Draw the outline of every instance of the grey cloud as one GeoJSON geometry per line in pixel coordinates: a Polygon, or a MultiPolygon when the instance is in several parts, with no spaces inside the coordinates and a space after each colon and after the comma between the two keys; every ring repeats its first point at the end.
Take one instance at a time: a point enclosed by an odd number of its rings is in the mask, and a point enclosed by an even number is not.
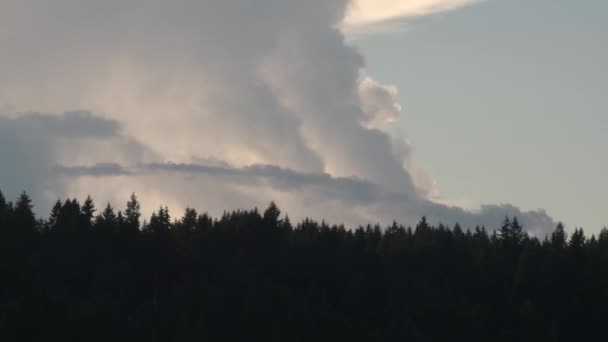
{"type": "Polygon", "coordinates": [[[56,168],[57,172],[68,176],[77,177],[89,176],[96,177],[121,176],[125,176],[134,175],[131,171],[124,167],[118,164],[114,163],[102,163],[91,166],[57,166],[56,168]]]}
{"type": "MultiPolygon", "coordinates": [[[[40,203],[42,212],[47,210],[48,200],[64,194],[66,185],[65,179],[58,175],[56,164],[68,159],[67,155],[75,159],[79,154],[88,155],[95,149],[85,147],[89,145],[93,146],[105,141],[121,142],[120,125],[115,121],[101,118],[87,112],[68,112],[60,114],[27,113],[0,115],[0,158],[2,162],[0,169],[0,188],[9,197],[14,197],[20,192],[26,190],[40,203]]],[[[121,151],[116,151],[116,155],[120,155],[121,151]]],[[[95,170],[86,170],[87,174],[95,170]]],[[[96,170],[101,171],[100,165],[96,170]]],[[[105,171],[109,171],[108,164],[105,171]]],[[[84,169],[79,171],[84,174],[84,169]]]]}
{"type": "Polygon", "coordinates": [[[321,197],[338,198],[353,204],[365,205],[373,201],[376,195],[381,193],[377,185],[360,179],[341,177],[333,177],[328,174],[320,173],[303,173],[271,165],[254,165],[242,168],[237,168],[226,166],[214,166],[199,164],[176,164],[170,163],[160,164],[145,164],[142,169],[146,172],[173,172],[189,174],[201,174],[224,178],[224,181],[252,184],[260,186],[267,185],[285,191],[300,191],[307,187],[315,187],[321,197]]]}
{"type": "Polygon", "coordinates": [[[269,186],[282,191],[300,191],[309,187],[314,187],[321,197],[336,198],[352,204],[363,205],[368,205],[375,200],[379,200],[382,192],[377,185],[357,178],[335,177],[322,173],[303,173],[271,165],[254,165],[242,168],[232,167],[226,164],[216,165],[194,164],[158,163],[140,163],[132,168],[113,163],[101,163],[87,166],[57,166],[55,170],[64,175],[79,177],[104,177],[167,174],[179,174],[189,176],[199,176],[206,177],[229,184],[244,184],[262,187],[269,186]]]}
{"type": "Polygon", "coordinates": [[[397,190],[390,192],[371,182],[356,178],[336,177],[326,174],[303,173],[271,165],[255,165],[242,168],[232,167],[226,164],[218,165],[163,163],[139,164],[134,172],[118,165],[103,164],[86,167],[65,168],[75,175],[92,177],[123,175],[139,175],[154,176],[155,183],[164,183],[169,178],[176,176],[185,183],[195,183],[204,178],[207,182],[231,185],[244,185],[257,189],[271,188],[280,192],[298,195],[303,192],[312,190],[318,201],[324,202],[334,200],[341,203],[347,208],[351,208],[351,212],[343,211],[338,214],[324,218],[337,221],[345,221],[351,224],[362,224],[361,218],[372,217],[385,224],[395,219],[408,224],[413,224],[424,215],[432,222],[451,224],[459,223],[465,227],[485,226],[489,229],[496,229],[505,216],[517,216],[529,232],[541,237],[553,230],[556,224],[544,211],[524,211],[512,205],[485,205],[475,212],[465,210],[436,203],[397,190]],[[364,214],[356,213],[363,210],[364,214]]]}
{"type": "Polygon", "coordinates": [[[89,137],[109,137],[118,135],[120,126],[118,122],[114,120],[105,119],[95,116],[91,113],[86,111],[74,111],[70,112],[66,112],[58,116],[53,116],[37,113],[28,113],[24,115],[20,115],[13,120],[21,128],[25,128],[33,130],[37,132],[44,132],[49,135],[66,138],[89,137]]]}
{"type": "Polygon", "coordinates": [[[88,137],[109,137],[119,135],[120,124],[116,120],[105,119],[86,111],[69,111],[56,115],[37,113],[0,113],[1,127],[5,129],[4,133],[7,136],[9,131],[19,131],[21,130],[29,132],[31,136],[45,136],[61,138],[88,137]]]}
{"type": "MultiPolygon", "coordinates": [[[[333,177],[327,174],[307,174],[269,165],[259,165],[243,168],[220,167],[197,164],[153,164],[145,166],[148,171],[158,171],[208,175],[212,177],[224,177],[223,181],[235,181],[253,183],[259,186],[271,186],[287,192],[296,192],[314,186],[320,199],[329,198],[336,199],[352,207],[359,207],[353,211],[367,208],[376,213],[375,218],[387,224],[389,220],[395,219],[413,224],[425,214],[431,222],[451,224],[459,223],[465,227],[485,226],[490,229],[496,229],[506,216],[517,216],[529,232],[541,237],[555,229],[556,223],[544,210],[526,211],[509,204],[497,205],[484,205],[478,211],[473,212],[432,202],[397,189],[388,191],[374,183],[360,179],[344,177],[333,177]]],[[[330,217],[334,220],[349,220],[349,217],[330,217]]],[[[352,224],[363,223],[351,221],[352,224]]]]}
{"type": "Polygon", "coordinates": [[[543,237],[551,232],[555,229],[557,223],[542,209],[527,211],[509,204],[495,205],[482,205],[480,209],[475,211],[469,211],[456,207],[452,207],[431,202],[425,202],[420,212],[425,215],[433,222],[437,222],[452,223],[457,222],[466,227],[472,228],[476,226],[484,226],[490,229],[497,229],[506,216],[511,217],[516,216],[524,226],[529,233],[536,236],[543,237]]]}

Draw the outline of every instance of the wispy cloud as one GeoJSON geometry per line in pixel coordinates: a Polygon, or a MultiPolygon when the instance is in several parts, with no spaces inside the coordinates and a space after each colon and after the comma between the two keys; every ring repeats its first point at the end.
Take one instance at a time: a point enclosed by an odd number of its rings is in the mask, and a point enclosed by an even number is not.
{"type": "Polygon", "coordinates": [[[86,176],[91,177],[103,177],[122,176],[126,176],[133,175],[133,172],[127,168],[115,163],[100,163],[95,165],[85,166],[80,165],[76,166],[56,166],[56,171],[62,174],[77,178],[86,176]]]}
{"type": "Polygon", "coordinates": [[[348,32],[349,36],[358,36],[373,33],[403,31],[407,28],[398,20],[402,18],[424,16],[453,10],[474,4],[486,0],[353,0],[346,15],[341,27],[344,31],[348,32]]]}

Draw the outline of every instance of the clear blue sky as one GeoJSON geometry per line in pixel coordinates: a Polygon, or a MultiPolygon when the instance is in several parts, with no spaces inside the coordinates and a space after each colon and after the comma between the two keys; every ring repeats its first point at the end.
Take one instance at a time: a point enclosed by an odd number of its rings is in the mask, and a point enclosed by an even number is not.
{"type": "Polygon", "coordinates": [[[590,0],[579,1],[551,0],[490,0],[456,11],[405,21],[406,31],[368,35],[355,41],[366,57],[370,74],[379,80],[397,85],[404,110],[399,129],[410,137],[416,148],[416,159],[427,168],[440,185],[444,198],[467,201],[472,206],[488,203],[510,202],[528,209],[545,208],[554,218],[564,221],[570,229],[581,226],[593,234],[608,223],[608,106],[607,102],[608,50],[608,1],[590,0]]]}

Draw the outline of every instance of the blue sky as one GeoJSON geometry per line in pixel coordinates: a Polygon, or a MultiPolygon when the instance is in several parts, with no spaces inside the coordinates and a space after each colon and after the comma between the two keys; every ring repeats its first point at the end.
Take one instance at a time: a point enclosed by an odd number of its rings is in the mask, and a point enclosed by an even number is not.
{"type": "Polygon", "coordinates": [[[417,159],[439,183],[443,197],[460,201],[473,207],[485,203],[513,202],[527,209],[544,208],[554,217],[567,223],[570,227],[579,226],[595,232],[608,223],[606,212],[608,205],[608,162],[606,134],[608,130],[608,106],[606,97],[608,70],[608,24],[608,2],[591,0],[577,2],[560,0],[490,0],[455,11],[402,21],[403,32],[386,32],[358,37],[356,42],[366,57],[369,72],[378,79],[398,86],[400,103],[403,107],[402,119],[395,129],[408,135],[415,146],[417,159]]]}

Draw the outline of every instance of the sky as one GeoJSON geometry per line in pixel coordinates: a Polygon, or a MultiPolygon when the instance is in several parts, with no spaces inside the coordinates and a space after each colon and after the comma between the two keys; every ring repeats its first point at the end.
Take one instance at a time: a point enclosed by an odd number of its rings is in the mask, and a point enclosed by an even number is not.
{"type": "Polygon", "coordinates": [[[580,2],[557,0],[494,0],[481,3],[453,12],[402,21],[401,30],[359,37],[357,41],[367,58],[367,68],[375,77],[396,85],[400,90],[398,99],[404,108],[398,130],[406,133],[415,145],[416,159],[428,169],[439,184],[442,196],[458,202],[467,207],[474,207],[485,202],[496,203],[510,201],[528,209],[543,208],[571,228],[577,226],[595,232],[607,223],[608,160],[605,135],[608,130],[608,105],[605,95],[608,73],[608,46],[603,43],[608,37],[608,22],[604,19],[608,9],[606,1],[587,0],[580,2]]]}
{"type": "Polygon", "coordinates": [[[425,214],[433,223],[497,226],[506,215],[519,217],[533,235],[550,233],[558,220],[599,229],[602,223],[600,190],[608,185],[599,172],[607,163],[602,154],[601,134],[606,127],[605,106],[600,96],[606,72],[600,12],[606,5],[589,1],[589,8],[554,1],[446,0],[256,0],[179,0],[173,1],[115,0],[0,0],[0,159],[0,189],[10,198],[27,189],[42,214],[57,197],[93,195],[99,206],[109,200],[119,209],[133,191],[140,197],[146,213],[167,204],[177,218],[186,205],[218,215],[225,209],[265,207],[272,199],[295,220],[306,216],[354,225],[396,220],[413,225],[425,214]]]}

